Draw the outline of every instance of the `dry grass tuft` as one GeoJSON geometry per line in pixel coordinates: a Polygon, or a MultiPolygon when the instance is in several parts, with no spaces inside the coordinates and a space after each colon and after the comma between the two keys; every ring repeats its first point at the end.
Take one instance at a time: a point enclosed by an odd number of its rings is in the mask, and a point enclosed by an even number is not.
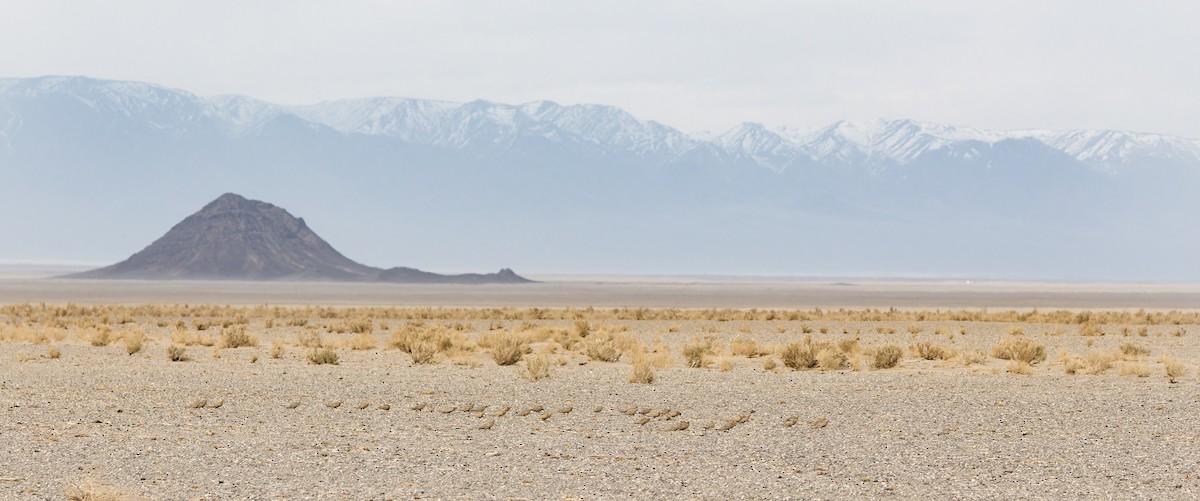
{"type": "Polygon", "coordinates": [[[1143,378],[1150,376],[1151,372],[1149,367],[1145,363],[1139,362],[1126,362],[1121,364],[1119,374],[1123,376],[1135,376],[1143,378]]]}
{"type": "Polygon", "coordinates": [[[785,366],[797,370],[814,368],[821,364],[820,357],[824,351],[828,364],[840,360],[841,365],[846,363],[846,356],[829,342],[814,342],[811,336],[806,336],[801,342],[792,342],[785,346],[780,355],[781,360],[785,366]]]}
{"type": "Polygon", "coordinates": [[[375,336],[368,332],[361,332],[354,335],[349,339],[348,346],[353,350],[367,350],[374,349],[377,345],[377,341],[375,336]]]}
{"type": "Polygon", "coordinates": [[[768,357],[763,359],[762,368],[766,371],[774,371],[777,367],[777,363],[773,357],[768,357]]]}
{"type": "Polygon", "coordinates": [[[453,365],[464,366],[472,368],[481,368],[483,365],[474,354],[464,352],[462,353],[458,353],[449,357],[448,359],[453,365]]]}
{"type": "Polygon", "coordinates": [[[92,346],[103,347],[111,343],[112,339],[112,331],[110,327],[106,325],[104,325],[94,331],[89,338],[89,341],[92,346]]]}
{"type": "Polygon", "coordinates": [[[491,347],[490,351],[492,359],[499,365],[504,366],[513,365],[520,361],[528,349],[528,345],[518,335],[511,333],[502,333],[494,336],[490,343],[491,347]]]}
{"type": "Polygon", "coordinates": [[[912,345],[910,349],[915,356],[927,360],[946,360],[952,358],[955,354],[954,350],[945,347],[931,342],[923,341],[912,345]]]}
{"type": "Polygon", "coordinates": [[[123,342],[127,354],[131,356],[142,351],[144,347],[145,335],[140,329],[125,334],[123,342]]]}
{"type": "Polygon", "coordinates": [[[629,383],[638,384],[651,384],[656,380],[656,375],[652,365],[644,361],[642,362],[636,362],[632,365],[632,369],[628,381],[629,383]]]}
{"type": "Polygon", "coordinates": [[[297,333],[297,345],[306,348],[318,348],[322,346],[323,342],[319,333],[312,330],[297,333]]]}
{"type": "Polygon", "coordinates": [[[61,351],[56,346],[51,346],[48,350],[47,357],[51,359],[59,359],[61,356],[61,351]]]}
{"type": "Polygon", "coordinates": [[[248,333],[244,324],[223,329],[222,335],[221,346],[225,348],[254,347],[258,346],[258,341],[257,336],[248,333]]]}
{"type": "Polygon", "coordinates": [[[617,362],[620,358],[622,354],[622,350],[618,347],[617,342],[613,335],[606,333],[607,334],[591,336],[584,343],[584,352],[590,360],[594,360],[606,362],[617,362]]]}
{"type": "Polygon", "coordinates": [[[91,479],[88,479],[78,484],[70,484],[64,490],[63,495],[67,501],[134,501],[143,499],[141,497],[130,492],[107,485],[91,479]]]}
{"type": "Polygon", "coordinates": [[[871,369],[886,369],[898,366],[903,356],[903,351],[899,346],[892,344],[872,348],[866,352],[871,369]]]}
{"type": "Polygon", "coordinates": [[[550,367],[551,363],[547,356],[539,354],[525,359],[525,365],[518,372],[521,377],[530,381],[536,381],[550,377],[550,367]]]}
{"type": "Polygon", "coordinates": [[[1165,356],[1160,356],[1158,361],[1163,364],[1165,373],[1171,383],[1175,383],[1182,377],[1186,376],[1187,372],[1185,365],[1173,358],[1165,356]]]}
{"type": "Polygon", "coordinates": [[[985,362],[987,357],[982,351],[970,349],[962,349],[957,352],[956,361],[962,366],[967,367],[985,362]]]}
{"type": "Polygon", "coordinates": [[[817,356],[817,366],[823,370],[837,370],[849,367],[849,360],[846,354],[835,348],[831,347],[827,347],[820,350],[817,356]]]}
{"type": "Polygon", "coordinates": [[[167,355],[169,360],[175,362],[181,362],[190,360],[186,353],[186,349],[184,347],[172,344],[167,347],[167,355]]]}
{"type": "Polygon", "coordinates": [[[408,347],[408,352],[411,358],[413,364],[420,365],[424,365],[433,364],[437,361],[436,357],[438,353],[438,345],[431,341],[420,341],[408,347]]]}
{"type": "Polygon", "coordinates": [[[729,349],[731,354],[735,356],[741,356],[749,358],[759,357],[769,354],[769,350],[759,346],[757,342],[751,339],[747,339],[737,335],[730,343],[729,349]]]}
{"type": "Polygon", "coordinates": [[[285,344],[282,338],[275,338],[272,342],[271,348],[269,353],[271,357],[275,359],[279,359],[283,357],[286,352],[285,344]]]}
{"type": "Polygon", "coordinates": [[[1064,371],[1068,374],[1077,374],[1098,375],[1102,374],[1111,368],[1118,357],[1114,353],[1099,351],[1091,351],[1085,357],[1073,356],[1065,356],[1064,367],[1064,371]]]}
{"type": "Polygon", "coordinates": [[[332,365],[339,365],[339,357],[334,350],[327,348],[313,348],[308,355],[308,360],[310,364],[319,365],[323,365],[327,364],[332,365]]]}
{"type": "Polygon", "coordinates": [[[732,370],[734,366],[731,359],[727,357],[722,357],[718,363],[718,370],[721,372],[728,372],[732,370]]]}
{"type": "Polygon", "coordinates": [[[1006,371],[1011,374],[1026,375],[1031,375],[1034,371],[1032,365],[1031,365],[1023,360],[1013,359],[1006,364],[1006,371]]]}
{"type": "Polygon", "coordinates": [[[693,368],[700,368],[708,366],[711,362],[711,358],[715,353],[715,338],[711,336],[707,336],[703,338],[694,338],[689,342],[683,346],[682,351],[687,366],[693,368]]]}
{"type": "Polygon", "coordinates": [[[849,356],[861,353],[860,343],[858,339],[844,339],[837,342],[838,349],[849,356]]]}
{"type": "Polygon", "coordinates": [[[1013,360],[1022,362],[1032,365],[1042,362],[1046,359],[1045,347],[1023,337],[1013,337],[1003,340],[992,348],[992,356],[1004,360],[1013,360]]]}
{"type": "Polygon", "coordinates": [[[1143,356],[1147,356],[1151,354],[1151,350],[1131,342],[1130,342],[1120,344],[1119,351],[1123,360],[1133,360],[1143,356]]]}

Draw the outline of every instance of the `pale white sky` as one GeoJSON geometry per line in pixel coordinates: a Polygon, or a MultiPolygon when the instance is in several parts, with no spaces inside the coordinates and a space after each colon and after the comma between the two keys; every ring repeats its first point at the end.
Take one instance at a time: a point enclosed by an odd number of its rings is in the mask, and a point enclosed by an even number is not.
{"type": "Polygon", "coordinates": [[[687,131],[728,129],[744,121],[809,128],[842,119],[907,118],[987,128],[1113,128],[1200,137],[1200,29],[1200,1],[998,1],[936,0],[772,2],[750,0],[719,2],[622,0],[586,1],[407,1],[208,0],[202,1],[119,0],[101,1],[6,0],[0,7],[0,76],[77,75],[152,82],[201,94],[243,94],[276,102],[298,104],[338,98],[387,95],[466,101],[478,98],[513,103],[549,98],[564,104],[588,102],[618,105],[640,118],[656,120],[687,131]]]}

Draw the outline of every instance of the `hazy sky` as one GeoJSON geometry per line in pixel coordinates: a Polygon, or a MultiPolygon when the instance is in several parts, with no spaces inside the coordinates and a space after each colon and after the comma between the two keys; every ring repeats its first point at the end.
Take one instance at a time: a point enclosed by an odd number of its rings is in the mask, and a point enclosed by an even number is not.
{"type": "Polygon", "coordinates": [[[292,105],[346,97],[390,95],[463,101],[479,98],[514,103],[547,98],[565,104],[586,102],[610,104],[687,131],[728,129],[745,120],[800,127],[820,126],[839,119],[908,118],[988,128],[1107,128],[1162,132],[1200,138],[1200,29],[1200,1],[858,1],[790,2],[740,1],[708,2],[626,0],[582,1],[244,1],[94,1],[6,0],[0,8],[0,75],[16,77],[59,74],[148,81],[207,95],[237,93],[292,105]]]}

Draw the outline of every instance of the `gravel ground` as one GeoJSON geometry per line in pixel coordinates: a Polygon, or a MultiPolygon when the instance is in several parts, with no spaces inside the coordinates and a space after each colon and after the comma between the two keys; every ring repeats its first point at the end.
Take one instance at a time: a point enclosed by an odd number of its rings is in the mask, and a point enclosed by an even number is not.
{"type": "MultiPolygon", "coordinates": [[[[61,359],[46,359],[44,346],[0,344],[0,498],[60,499],[68,486],[89,480],[152,499],[435,499],[684,498],[707,499],[928,498],[1195,498],[1200,496],[1200,415],[1194,327],[1184,338],[1161,335],[1132,339],[1188,362],[1189,376],[1170,384],[1150,358],[1151,377],[1066,375],[1053,359],[1056,350],[1111,349],[1127,337],[1041,336],[1039,326],[1028,326],[1030,336],[1047,345],[1052,357],[1029,376],[1007,374],[998,359],[965,368],[909,358],[897,369],[870,371],[764,371],[758,359],[734,358],[733,370],[661,368],[653,385],[628,384],[629,363],[589,362],[577,355],[552,368],[551,378],[531,383],[480,354],[480,367],[449,364],[414,366],[397,350],[340,351],[341,365],[309,365],[295,346],[281,360],[267,357],[270,336],[263,334],[258,348],[223,349],[215,359],[210,348],[191,347],[192,362],[169,362],[162,339],[151,343],[144,352],[129,357],[118,344],[97,348],[81,342],[60,344],[61,359]],[[640,414],[625,415],[628,407],[678,411],[679,416],[639,424],[640,414]],[[484,412],[449,411],[482,406],[484,412]],[[518,415],[536,405],[545,410],[518,415]]],[[[737,334],[772,343],[799,337],[767,322],[726,324],[716,335],[726,341],[737,334]]],[[[985,349],[1004,335],[1005,325],[971,326],[972,333],[942,342],[985,349]]],[[[873,325],[831,324],[828,331],[857,330],[865,345],[887,341],[907,345],[914,335],[873,333],[873,325]]],[[[691,337],[654,322],[627,322],[646,341],[660,336],[675,347],[691,337]]],[[[701,332],[685,322],[680,332],[701,332]]],[[[918,336],[934,336],[935,323],[918,336]]]]}

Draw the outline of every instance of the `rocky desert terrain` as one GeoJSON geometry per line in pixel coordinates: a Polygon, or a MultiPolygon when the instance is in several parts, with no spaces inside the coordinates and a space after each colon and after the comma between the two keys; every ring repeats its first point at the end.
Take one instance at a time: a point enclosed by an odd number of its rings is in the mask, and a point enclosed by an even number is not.
{"type": "Polygon", "coordinates": [[[0,497],[18,499],[305,499],[467,499],[1194,498],[1200,495],[1198,380],[1200,314],[1189,310],[856,308],[852,309],[415,307],[16,303],[0,307],[0,497]]]}

